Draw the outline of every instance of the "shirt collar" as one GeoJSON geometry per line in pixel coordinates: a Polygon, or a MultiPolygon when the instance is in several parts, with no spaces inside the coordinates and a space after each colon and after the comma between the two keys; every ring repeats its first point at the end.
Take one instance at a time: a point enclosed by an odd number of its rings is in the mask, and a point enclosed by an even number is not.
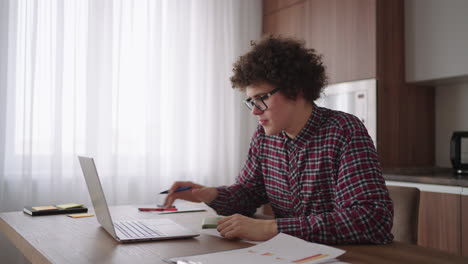
{"type": "Polygon", "coordinates": [[[285,141],[291,141],[289,142],[295,144],[300,147],[305,146],[312,136],[319,128],[321,124],[322,120],[323,112],[323,108],[319,107],[314,103],[312,113],[309,118],[305,125],[294,139],[289,138],[284,130],[281,133],[281,137],[283,137],[285,141]]]}

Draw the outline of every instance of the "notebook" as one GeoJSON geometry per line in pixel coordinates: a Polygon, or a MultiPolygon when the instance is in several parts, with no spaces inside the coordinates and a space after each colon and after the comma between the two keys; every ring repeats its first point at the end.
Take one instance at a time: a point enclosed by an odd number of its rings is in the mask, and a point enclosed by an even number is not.
{"type": "Polygon", "coordinates": [[[118,221],[113,221],[108,207],[93,158],[78,156],[79,160],[97,218],[102,227],[116,240],[123,243],[153,240],[160,240],[193,237],[198,236],[199,234],[180,225],[169,219],[150,219],[140,220],[118,221]]]}

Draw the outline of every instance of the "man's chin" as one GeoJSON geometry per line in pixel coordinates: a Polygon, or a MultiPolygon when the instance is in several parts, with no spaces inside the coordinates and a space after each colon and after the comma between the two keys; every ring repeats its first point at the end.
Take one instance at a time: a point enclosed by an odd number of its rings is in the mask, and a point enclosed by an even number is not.
{"type": "Polygon", "coordinates": [[[279,133],[281,132],[274,129],[266,127],[263,127],[264,131],[267,136],[273,136],[281,134],[279,133]]]}

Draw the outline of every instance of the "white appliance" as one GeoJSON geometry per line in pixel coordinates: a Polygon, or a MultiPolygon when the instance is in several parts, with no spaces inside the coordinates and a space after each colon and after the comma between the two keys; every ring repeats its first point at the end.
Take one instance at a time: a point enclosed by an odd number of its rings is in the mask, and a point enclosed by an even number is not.
{"type": "Polygon", "coordinates": [[[316,104],[330,109],[337,110],[352,114],[358,117],[363,122],[376,146],[377,146],[377,136],[376,132],[377,128],[376,107],[377,97],[376,89],[377,91],[377,83],[376,79],[367,79],[363,80],[340,83],[329,85],[324,89],[324,94],[316,102],[316,104]]]}

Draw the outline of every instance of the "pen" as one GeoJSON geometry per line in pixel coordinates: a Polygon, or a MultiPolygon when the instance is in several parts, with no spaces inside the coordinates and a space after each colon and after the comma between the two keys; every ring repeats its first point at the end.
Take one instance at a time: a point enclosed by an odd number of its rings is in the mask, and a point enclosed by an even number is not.
{"type": "Polygon", "coordinates": [[[141,211],[177,211],[177,208],[138,208],[140,212],[141,211]]]}
{"type": "MultiPolygon", "coordinates": [[[[183,186],[185,187],[180,187],[175,190],[175,192],[185,191],[186,190],[190,190],[191,188],[191,186],[183,186]]],[[[165,190],[167,191],[160,192],[160,194],[168,194],[169,192],[169,190],[165,190]]]]}

